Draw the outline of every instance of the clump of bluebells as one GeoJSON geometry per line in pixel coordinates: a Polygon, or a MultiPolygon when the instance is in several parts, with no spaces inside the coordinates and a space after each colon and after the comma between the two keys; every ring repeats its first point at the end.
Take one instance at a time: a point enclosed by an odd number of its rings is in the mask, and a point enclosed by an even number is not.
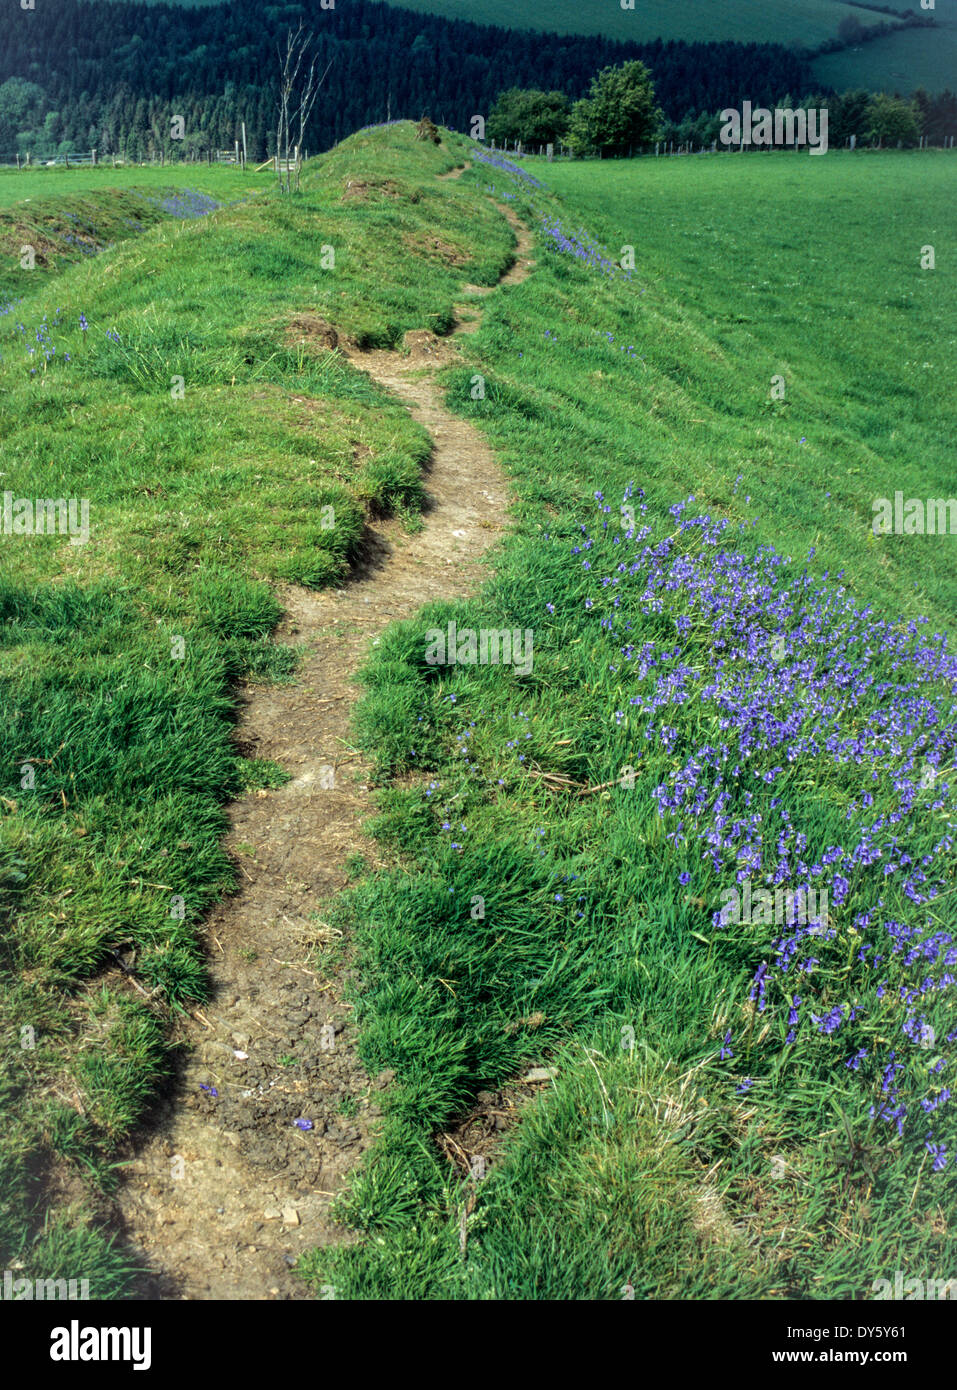
{"type": "MultiPolygon", "coordinates": [[[[31,376],[35,376],[38,370],[46,371],[59,363],[69,363],[74,360],[73,353],[65,347],[64,340],[59,334],[71,334],[75,328],[79,330],[81,344],[85,342],[90,331],[90,325],[84,313],[80,313],[76,321],[69,317],[64,317],[63,308],[57,308],[52,318],[45,313],[39,321],[29,325],[18,321],[12,328],[13,341],[24,349],[24,360],[31,376]]],[[[117,344],[121,343],[120,334],[114,329],[104,330],[104,338],[117,344]]],[[[7,307],[12,310],[19,301],[7,307]]],[[[0,362],[5,361],[4,357],[0,355],[0,362]]]]}
{"type": "Polygon", "coordinates": [[[562,225],[559,218],[553,214],[542,215],[541,226],[546,249],[575,257],[591,269],[597,270],[609,277],[619,277],[630,281],[633,277],[634,271],[624,269],[612,260],[600,245],[585,229],[579,228],[577,232],[569,232],[562,225]]]}
{"type": "Polygon", "coordinates": [[[622,761],[642,770],[688,893],[713,906],[709,925],[714,945],[751,974],[748,996],[740,1000],[741,1030],[724,1034],[720,1059],[740,1057],[749,1090],[777,1065],[808,1067],[857,1086],[862,1113],[921,1148],[936,1173],[957,1163],[949,1078],[954,1067],[957,918],[954,908],[957,712],[957,655],[924,618],[889,620],[854,602],[836,576],[815,577],[766,545],[754,547],[744,527],[692,511],[693,497],[672,507],[666,528],[651,521],[642,491],[629,488],[620,507],[597,493],[599,524],[584,526],[568,557],[581,576],[572,589],[607,648],[606,674],[615,691],[606,714],[622,761]],[[783,910],[738,921],[718,905],[729,888],[742,891],[778,893],[783,910]],[[801,911],[825,892],[823,912],[801,911]]]}
{"type": "Polygon", "coordinates": [[[596,329],[592,331],[597,335],[600,335],[608,344],[611,348],[617,346],[617,351],[625,353],[630,360],[645,361],[644,356],[637,353],[636,346],[632,344],[626,346],[623,342],[618,343],[613,334],[609,331],[604,331],[596,329]]]}
{"type": "Polygon", "coordinates": [[[518,184],[527,188],[542,189],[544,186],[541,181],[525,169],[500,153],[484,149],[476,145],[471,152],[473,160],[480,164],[496,169],[506,174],[518,184]]]}
{"type": "Polygon", "coordinates": [[[210,196],[194,190],[184,189],[161,198],[148,198],[147,202],[170,216],[185,220],[194,220],[205,216],[219,208],[221,204],[210,196]]]}
{"type": "Polygon", "coordinates": [[[94,256],[98,254],[100,250],[110,249],[106,246],[98,247],[86,238],[75,235],[71,233],[65,233],[62,238],[65,243],[78,249],[81,254],[88,256],[94,256]]]}
{"type": "MultiPolygon", "coordinates": [[[[753,520],[736,525],[695,510],[693,497],[654,517],[641,490],[629,487],[615,504],[597,492],[598,518],[570,541],[556,536],[550,584],[523,612],[542,629],[542,653],[554,625],[565,648],[572,631],[589,654],[587,768],[550,772],[554,745],[532,687],[485,713],[471,699],[472,684],[438,687],[435,719],[454,749],[449,776],[426,787],[445,857],[466,863],[481,839],[486,810],[512,791],[580,807],[576,791],[609,789],[609,812],[661,825],[664,847],[655,869],[672,877],[674,897],[696,937],[704,937],[723,976],[740,981],[704,1050],[731,1093],[758,1107],[774,1086],[815,1107],[824,1092],[836,1095],[847,1115],[891,1145],[906,1144],[933,1173],[954,1172],[956,1148],[950,1080],[954,1063],[957,936],[952,896],[957,860],[953,823],[957,803],[957,654],[925,618],[886,618],[851,598],[838,575],[812,573],[813,549],[801,565],[752,537],[753,520]],[[773,911],[725,912],[728,891],[774,900],[773,911]]],[[[558,821],[576,836],[526,829],[536,913],[553,926],[593,921],[596,941],[618,915],[605,884],[582,865],[573,818],[558,821]]]]}
{"type": "MultiPolygon", "coordinates": [[[[542,213],[541,218],[541,232],[546,250],[573,256],[589,268],[597,270],[606,276],[632,281],[635,271],[622,267],[611,259],[607,252],[585,228],[573,232],[566,230],[555,213],[542,213]]],[[[503,155],[474,145],[471,158],[478,164],[504,173],[518,191],[528,192],[545,189],[545,185],[533,175],[503,155]]],[[[507,199],[515,198],[515,192],[506,192],[500,195],[507,199]]],[[[487,185],[488,192],[498,192],[494,185],[487,185]]]]}
{"type": "MultiPolygon", "coordinates": [[[[35,375],[38,363],[42,363],[44,371],[56,359],[57,349],[52,334],[63,327],[61,319],[62,309],[58,308],[51,321],[46,313],[40,321],[29,329],[22,323],[17,324],[15,330],[26,347],[26,360],[30,368],[30,375],[35,375]]],[[[71,361],[70,353],[61,353],[60,360],[71,361]]]]}

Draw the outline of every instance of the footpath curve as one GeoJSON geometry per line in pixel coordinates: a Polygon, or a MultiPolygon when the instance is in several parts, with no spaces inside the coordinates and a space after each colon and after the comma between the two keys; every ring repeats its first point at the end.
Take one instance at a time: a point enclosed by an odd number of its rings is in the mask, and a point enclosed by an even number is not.
{"type": "MultiPolygon", "coordinates": [[[[390,622],[407,616],[429,601],[473,592],[483,580],[481,558],[505,527],[508,488],[493,454],[475,427],[446,410],[435,371],[458,356],[456,338],[480,324],[480,297],[496,290],[466,285],[457,315],[469,314],[445,340],[423,331],[406,334],[405,352],[350,352],[350,360],[404,402],[430,434],[434,448],[425,479],[428,500],[421,530],[410,536],[396,520],[370,524],[363,560],[340,590],[286,589],[279,639],[302,645],[305,655],[293,684],[242,689],[236,737],[247,754],[275,760],[293,775],[280,790],[251,793],[231,806],[227,846],[238,865],[239,888],[210,913],[205,928],[210,950],[211,1002],[183,1025],[184,1060],[174,1086],[142,1134],[116,1199],[119,1231],[149,1271],[140,1281],[138,1296],[155,1299],[306,1299],[312,1295],[291,1270],[303,1250],[348,1237],[329,1217],[330,1204],[369,1143],[378,1093],[390,1077],[368,1078],[357,1056],[350,1008],[342,999],[348,968],[347,941],[323,978],[310,965],[310,948],[332,936],[309,915],[347,882],[346,860],[358,851],[374,862],[376,848],[361,831],[372,808],[367,766],[350,745],[349,710],[360,693],[354,678],[371,642],[390,622]]],[[[508,206],[500,205],[519,239],[515,262],[498,286],[518,283],[531,271],[531,236],[508,206]]]]}

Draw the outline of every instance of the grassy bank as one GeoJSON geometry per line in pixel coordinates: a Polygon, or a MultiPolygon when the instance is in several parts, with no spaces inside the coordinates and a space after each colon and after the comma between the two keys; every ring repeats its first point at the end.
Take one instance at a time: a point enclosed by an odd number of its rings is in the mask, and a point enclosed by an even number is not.
{"type": "MultiPolygon", "coordinates": [[[[233,880],[223,848],[224,803],[246,788],[273,785],[282,770],[243,760],[229,737],[237,680],[288,678],[296,655],[271,641],[283,582],[322,586],[346,575],[369,512],[401,512],[414,524],[429,445],[425,432],[330,347],[329,325],[356,341],[392,345],[408,330],[449,324],[462,280],[491,283],[508,263],[515,238],[488,200],[436,182],[455,154],[414,141],[407,125],[377,140],[358,136],[307,169],[302,197],[284,201],[269,193],[196,217],[165,216],[111,250],[43,277],[23,270],[0,323],[0,430],[14,532],[0,537],[0,679],[5,716],[0,737],[0,1001],[5,1125],[0,1140],[0,1264],[40,1277],[90,1278],[92,1297],[110,1297],[123,1287],[128,1262],[97,1224],[121,1146],[168,1071],[170,1025],[206,993],[201,913],[233,880]],[[74,500],[74,524],[46,522],[41,535],[32,504],[36,498],[74,500]]],[[[105,195],[101,210],[127,217],[125,199],[105,195]]]]}
{"type": "MultiPolygon", "coordinates": [[[[196,188],[163,184],[92,188],[88,179],[86,191],[73,195],[62,189],[41,197],[26,196],[6,207],[0,205],[0,308],[7,312],[9,304],[19,305],[43,287],[44,280],[81,261],[97,256],[161,224],[201,218],[224,205],[219,199],[196,188]]],[[[256,190],[243,189],[240,198],[253,197],[256,190]]]]}
{"type": "Polygon", "coordinates": [[[39,166],[28,167],[19,171],[7,168],[0,169],[0,208],[8,208],[27,199],[48,199],[86,198],[106,191],[140,189],[151,191],[171,187],[196,189],[224,202],[244,197],[254,190],[271,190],[275,177],[268,169],[259,174],[250,168],[245,174],[234,166],[194,164],[155,166],[130,165],[115,167],[108,162],[93,166],[66,167],[61,165],[51,169],[39,166]]]}
{"type": "Polygon", "coordinates": [[[484,429],[513,477],[518,524],[488,588],[470,603],[438,606],[389,632],[369,666],[356,730],[386,779],[377,831],[400,859],[395,871],[369,877],[340,907],[360,942],[365,1060],[396,1071],[383,1138],[343,1207],[362,1238],[339,1253],[315,1252],[303,1272],[346,1297],[619,1298],[869,1297],[875,1278],[952,1268],[955,1166],[947,1080],[952,1062],[955,662],[948,640],[957,605],[952,536],[874,536],[874,497],[952,495],[953,400],[947,385],[957,312],[952,269],[920,270],[921,248],[953,236],[946,156],[708,159],[567,167],[479,165],[466,178],[512,203],[539,231],[539,268],[528,281],[491,299],[468,366],[448,372],[448,401],[484,429]],[[531,630],[535,668],[429,664],[427,631],[453,621],[462,629],[531,630]],[[495,1089],[543,1063],[555,1072],[503,1145],[487,1114],[486,1138],[450,1144],[495,1089]],[[721,915],[746,882],[750,891],[828,892],[827,909],[808,913],[721,915]]]}

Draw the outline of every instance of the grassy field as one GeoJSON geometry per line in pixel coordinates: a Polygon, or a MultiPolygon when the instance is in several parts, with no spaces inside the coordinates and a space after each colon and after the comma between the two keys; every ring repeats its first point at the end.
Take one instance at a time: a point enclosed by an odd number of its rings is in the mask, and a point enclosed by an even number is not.
{"type": "Polygon", "coordinates": [[[907,94],[922,86],[927,92],[936,93],[957,87],[957,21],[941,11],[936,11],[936,28],[931,31],[913,29],[903,30],[864,45],[821,56],[813,64],[815,74],[822,83],[842,91],[860,87],[907,94]]]}
{"type": "MultiPolygon", "coordinates": [[[[276,584],[324,585],[345,574],[370,510],[402,513],[414,525],[429,439],[404,411],[322,344],[325,324],[368,344],[392,345],[407,329],[452,323],[451,303],[463,276],[491,284],[508,262],[514,237],[492,205],[452,194],[433,175],[451,164],[449,152],[413,144],[406,128],[402,170],[383,188],[390,141],[354,139],[307,170],[307,191],[292,204],[270,193],[210,212],[191,194],[180,195],[187,217],[168,215],[107,252],[21,272],[0,320],[0,435],[3,439],[3,490],[13,499],[74,499],[74,532],[4,534],[0,603],[0,1007],[3,1130],[0,1136],[0,1265],[91,1279],[92,1297],[106,1297],[122,1286],[128,1262],[91,1221],[116,1178],[116,1151],[167,1071],[169,1022],[205,995],[202,909],[232,883],[232,867],[222,849],[223,803],[248,786],[272,785],[283,770],[243,760],[229,738],[237,678],[288,678],[296,656],[269,639],[280,612],[276,584]]],[[[59,208],[65,218],[77,204],[67,195],[59,208]]]]}
{"type": "Polygon", "coordinates": [[[342,1208],[363,1238],[339,1253],[315,1252],[303,1272],[348,1298],[653,1298],[871,1298],[872,1282],[901,1268],[928,1275],[953,1268],[954,1138],[947,1083],[952,1056],[955,699],[955,537],[873,536],[874,497],[951,495],[952,373],[957,314],[953,269],[920,270],[920,247],[954,236],[951,159],[890,154],[817,160],[780,156],[476,169],[466,179],[506,197],[539,231],[539,270],[490,302],[468,366],[448,371],[449,402],[483,428],[505,462],[517,494],[516,530],[487,589],[471,603],[440,605],[390,631],[368,667],[356,730],[386,780],[377,832],[399,857],[396,870],[368,877],[339,909],[358,936],[363,981],[356,997],[369,1067],[395,1070],[382,1140],[342,1208]],[[555,1070],[508,1140],[487,1136],[458,1151],[482,1182],[450,1163],[438,1140],[530,1064],[555,1070]],[[527,628],[534,636],[534,671],[428,663],[428,628],[527,628]],[[785,887],[829,894],[807,917],[721,914],[746,882],[756,893],[785,887]],[[631,245],[635,270],[617,265],[631,245]]]}
{"type": "Polygon", "coordinates": [[[170,186],[194,188],[225,203],[243,197],[253,190],[270,190],[275,176],[268,170],[258,173],[251,169],[244,173],[229,165],[208,165],[201,163],[163,166],[129,165],[113,168],[108,161],[95,167],[26,167],[20,171],[7,168],[0,169],[0,210],[29,199],[55,199],[61,202],[69,198],[86,196],[116,189],[162,189],[170,186]]]}
{"type": "Polygon", "coordinates": [[[549,183],[618,254],[622,245],[634,245],[641,284],[620,321],[607,324],[616,337],[635,334],[635,319],[668,307],[670,322],[660,345],[637,344],[623,394],[634,388],[651,408],[664,379],[686,394],[692,417],[680,434],[658,427],[653,445],[643,421],[642,457],[665,463],[677,483],[694,492],[718,459],[742,475],[759,516],[758,535],[795,555],[814,544],[822,567],[835,571],[847,564],[887,606],[908,600],[945,621],[957,615],[957,572],[928,555],[947,556],[943,541],[881,553],[866,525],[871,499],[898,488],[917,496],[951,480],[948,441],[956,412],[946,382],[953,365],[956,327],[954,269],[939,261],[935,271],[921,270],[921,247],[946,243],[954,225],[949,206],[957,165],[948,153],[931,151],[911,159],[832,152],[824,160],[786,154],[757,156],[763,165],[726,159],[661,160],[603,170],[596,164],[560,164],[547,171],[549,183]],[[784,376],[784,399],[770,399],[771,377],[784,376]],[[872,206],[882,207],[881,236],[873,236],[872,206]],[[725,199],[747,203],[747,227],[725,199]],[[615,224],[599,222],[611,199],[617,211],[615,224]]]}
{"type": "MultiPolygon", "coordinates": [[[[488,0],[479,7],[474,0],[394,0],[399,7],[477,23],[566,34],[600,34],[612,39],[645,41],[659,37],[687,41],[734,40],[745,42],[773,42],[809,48],[835,36],[841,19],[851,14],[866,25],[888,17],[833,0],[767,0],[758,7],[747,0],[692,0],[680,6],[668,0],[643,0],[631,11],[607,0],[546,0],[544,4],[517,6],[510,0],[488,0]]],[[[213,0],[174,0],[180,4],[213,3],[213,0]]],[[[905,2],[896,7],[909,8],[905,2]]]]}

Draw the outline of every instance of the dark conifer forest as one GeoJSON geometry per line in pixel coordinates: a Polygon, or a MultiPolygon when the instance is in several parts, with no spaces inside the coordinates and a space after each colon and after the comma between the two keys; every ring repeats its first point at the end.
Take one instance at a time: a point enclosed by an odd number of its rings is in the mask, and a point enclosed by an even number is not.
{"type": "Polygon", "coordinates": [[[95,147],[102,153],[142,159],[165,148],[186,156],[232,145],[245,121],[250,158],[263,159],[275,150],[277,41],[301,19],[315,34],[320,71],[332,60],[306,136],[311,153],[327,148],[359,126],[427,113],[443,124],[467,131],[474,114],[487,116],[499,93],[510,87],[538,87],[581,98],[598,69],[637,57],[652,71],[657,99],[665,115],[677,121],[748,99],[764,104],[814,88],[807,59],[779,45],[752,43],[619,43],[600,38],[520,32],[415,13],[366,0],[337,0],[332,9],[319,1],[268,6],[251,0],[198,9],[97,0],[37,0],[34,10],[22,10],[19,0],[2,0],[2,42],[0,46],[0,158],[18,149],[38,157],[95,147]],[[171,117],[183,117],[185,138],[171,141],[171,117]]]}

